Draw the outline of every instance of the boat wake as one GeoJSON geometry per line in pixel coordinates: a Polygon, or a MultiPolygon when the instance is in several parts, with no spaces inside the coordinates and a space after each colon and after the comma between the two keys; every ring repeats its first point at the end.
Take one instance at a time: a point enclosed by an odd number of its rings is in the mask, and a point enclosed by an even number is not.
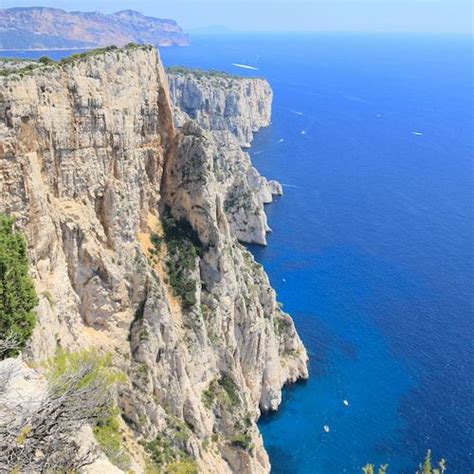
{"type": "Polygon", "coordinates": [[[259,68],[248,65],[236,63],[232,63],[232,66],[241,68],[245,69],[254,70],[259,70],[257,69],[259,68]]]}

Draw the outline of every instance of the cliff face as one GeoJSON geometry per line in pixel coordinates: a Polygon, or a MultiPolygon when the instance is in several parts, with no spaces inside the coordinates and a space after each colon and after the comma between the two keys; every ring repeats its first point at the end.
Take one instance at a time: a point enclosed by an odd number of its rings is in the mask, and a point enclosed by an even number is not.
{"type": "Polygon", "coordinates": [[[234,135],[242,147],[250,147],[253,137],[253,133],[270,124],[271,116],[272,91],[267,81],[260,79],[249,79],[217,73],[206,74],[198,70],[187,70],[179,68],[170,68],[170,93],[173,103],[203,128],[216,131],[229,131],[234,135]]]}
{"type": "Polygon", "coordinates": [[[220,196],[227,219],[234,235],[242,242],[266,245],[266,235],[269,230],[263,204],[272,203],[273,195],[282,195],[282,186],[275,181],[267,181],[252,165],[249,155],[243,151],[241,147],[248,147],[253,138],[253,132],[270,124],[272,97],[272,91],[267,81],[260,79],[248,79],[212,73],[208,74],[198,70],[185,70],[181,68],[169,69],[170,96],[174,107],[173,117],[177,128],[181,129],[190,120],[204,130],[200,132],[207,142],[206,151],[212,157],[213,173],[217,180],[220,196]]]}
{"type": "Polygon", "coordinates": [[[113,45],[122,46],[130,42],[147,43],[162,46],[168,46],[175,45],[184,46],[189,44],[188,38],[174,20],[147,17],[135,11],[125,10],[110,14],[105,14],[98,12],[68,12],[60,9],[41,7],[27,7],[25,8],[12,8],[0,10],[0,49],[43,49],[93,47],[113,45]]]}
{"type": "MultiPolygon", "coordinates": [[[[276,409],[280,402],[282,385],[307,376],[306,353],[289,316],[280,311],[264,270],[238,242],[225,207],[226,193],[221,189],[235,173],[234,190],[244,183],[252,164],[229,132],[206,130],[190,120],[175,130],[167,78],[155,50],[145,48],[113,51],[84,58],[66,65],[39,68],[22,78],[15,75],[0,79],[0,213],[13,214],[28,238],[32,274],[39,297],[38,324],[23,358],[38,361],[52,355],[59,346],[71,350],[92,346],[112,354],[115,365],[125,371],[129,380],[117,400],[135,440],[151,440],[161,434],[171,441],[172,449],[194,457],[203,472],[269,472],[269,462],[255,423],[261,410],[276,409]],[[153,234],[160,236],[161,246],[154,249],[153,234]],[[185,234],[172,235],[170,227],[185,234]]],[[[143,467],[143,449],[137,445],[130,450],[138,471],[143,467]]],[[[256,191],[250,185],[246,191],[257,202],[256,191]]]]}

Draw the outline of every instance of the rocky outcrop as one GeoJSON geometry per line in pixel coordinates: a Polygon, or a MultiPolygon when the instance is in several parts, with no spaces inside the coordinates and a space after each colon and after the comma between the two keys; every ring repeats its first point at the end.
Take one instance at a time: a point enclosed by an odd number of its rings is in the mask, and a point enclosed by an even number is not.
{"type": "Polygon", "coordinates": [[[130,42],[163,46],[177,45],[182,47],[189,44],[188,38],[175,21],[144,16],[138,12],[130,10],[125,10],[110,14],[105,14],[98,12],[68,12],[57,8],[35,7],[0,9],[0,49],[34,49],[89,48],[112,45],[123,46],[130,42]]]}
{"type": "Polygon", "coordinates": [[[268,181],[253,167],[249,155],[241,149],[250,146],[254,132],[270,124],[272,93],[269,83],[262,79],[247,79],[216,72],[207,73],[203,71],[180,68],[170,68],[168,72],[171,99],[174,106],[174,120],[177,128],[181,128],[190,121],[199,126],[206,141],[206,152],[213,157],[212,162],[213,172],[217,179],[221,199],[227,219],[234,234],[242,242],[266,245],[266,235],[270,230],[263,205],[273,202],[273,196],[282,194],[281,185],[274,181],[268,181]]]}
{"type": "MultiPolygon", "coordinates": [[[[191,455],[203,473],[268,473],[270,465],[256,424],[260,411],[278,408],[283,384],[307,377],[306,353],[290,317],[281,311],[265,272],[238,240],[222,188],[237,189],[240,182],[252,200],[259,175],[253,175],[248,157],[227,131],[214,132],[188,120],[177,132],[174,125],[167,78],[154,48],[143,47],[91,55],[68,63],[38,67],[22,77],[14,74],[0,80],[0,213],[12,214],[28,239],[32,274],[39,297],[37,328],[22,358],[39,362],[61,347],[71,350],[89,346],[112,353],[114,364],[127,374],[128,383],[121,388],[117,402],[135,441],[167,438],[171,456],[191,455]],[[236,169],[235,185],[229,186],[229,178],[236,169]]],[[[143,468],[147,453],[136,442],[130,456],[143,468]]]]}
{"type": "Polygon", "coordinates": [[[253,139],[253,133],[270,124],[271,116],[271,107],[273,94],[270,86],[265,79],[244,78],[219,72],[211,72],[175,67],[168,70],[170,81],[170,93],[173,104],[184,112],[204,129],[218,131],[229,131],[235,136],[242,147],[249,147],[253,139]]]}

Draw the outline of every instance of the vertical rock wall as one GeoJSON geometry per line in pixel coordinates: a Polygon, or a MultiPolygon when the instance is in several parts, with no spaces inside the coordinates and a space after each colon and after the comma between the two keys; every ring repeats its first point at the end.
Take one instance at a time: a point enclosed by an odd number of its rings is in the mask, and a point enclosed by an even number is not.
{"type": "MultiPolygon", "coordinates": [[[[253,184],[250,160],[225,130],[217,140],[213,133],[190,121],[175,131],[167,79],[155,50],[145,47],[90,55],[69,64],[39,68],[24,77],[13,75],[0,79],[0,212],[14,215],[28,239],[32,273],[40,299],[37,328],[22,358],[38,361],[52,355],[59,346],[71,350],[92,346],[112,354],[114,363],[127,373],[128,379],[117,400],[134,440],[150,441],[161,435],[170,440],[172,451],[193,456],[203,472],[269,472],[269,462],[255,423],[261,409],[277,409],[283,384],[307,376],[306,353],[290,317],[281,312],[264,271],[236,239],[252,241],[252,222],[234,218],[226,202],[230,192],[242,186],[258,210],[264,207],[253,184]],[[170,222],[185,230],[192,239],[173,240],[169,231],[170,222]],[[156,249],[154,236],[159,236],[162,245],[156,249]],[[186,305],[179,285],[186,287],[186,305]],[[172,272],[178,267],[179,279],[172,272]]],[[[143,467],[144,451],[136,444],[130,454],[143,467]]]]}

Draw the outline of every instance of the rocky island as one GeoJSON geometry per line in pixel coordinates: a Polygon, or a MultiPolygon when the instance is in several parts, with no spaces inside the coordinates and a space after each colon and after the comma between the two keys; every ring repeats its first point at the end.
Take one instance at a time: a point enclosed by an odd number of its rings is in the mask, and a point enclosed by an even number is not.
{"type": "Polygon", "coordinates": [[[25,236],[25,250],[36,295],[35,326],[20,353],[5,344],[9,336],[1,325],[0,364],[0,417],[14,416],[8,428],[0,423],[0,431],[9,435],[0,438],[0,463],[21,471],[40,470],[55,458],[60,471],[65,465],[57,451],[58,438],[75,453],[88,453],[67,469],[80,467],[85,472],[147,472],[266,473],[271,469],[256,422],[262,412],[279,408],[282,385],[308,377],[306,352],[290,317],[282,311],[264,270],[241,243],[266,243],[267,224],[264,207],[282,188],[258,174],[243,148],[249,146],[254,132],[270,123],[272,92],[267,81],[179,69],[166,72],[154,47],[133,45],[123,49],[107,48],[54,63],[45,62],[10,68],[0,78],[0,214],[14,217],[13,230],[25,236]],[[102,387],[108,377],[97,380],[90,374],[102,374],[105,366],[119,375],[107,400],[89,395],[78,415],[72,409],[77,391],[102,387]],[[37,426],[40,416],[39,397],[57,417],[54,440],[37,426]],[[96,355],[107,356],[107,364],[78,373],[96,355]],[[68,432],[61,439],[61,419],[71,420],[68,432]],[[110,408],[105,419],[96,411],[107,404],[110,408]],[[64,373],[75,375],[64,382],[64,373]]]}

